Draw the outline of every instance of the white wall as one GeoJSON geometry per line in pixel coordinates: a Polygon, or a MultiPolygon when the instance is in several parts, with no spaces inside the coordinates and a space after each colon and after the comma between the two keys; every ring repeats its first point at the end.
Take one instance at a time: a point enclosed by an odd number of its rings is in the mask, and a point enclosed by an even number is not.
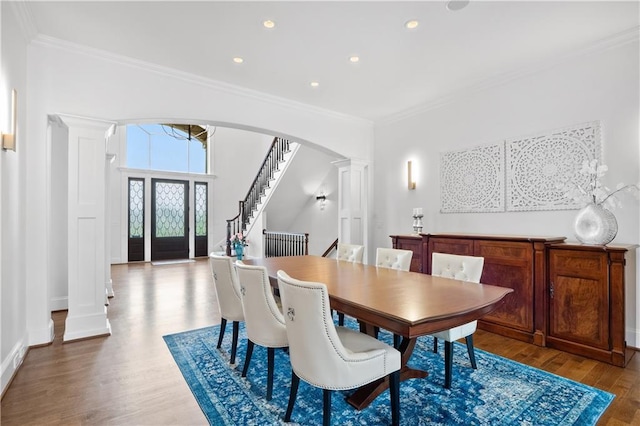
{"type": "MultiPolygon", "coordinates": [[[[17,89],[17,139],[15,152],[0,150],[0,333],[1,391],[4,392],[6,386],[24,357],[29,338],[27,327],[27,314],[25,307],[27,292],[25,281],[25,246],[24,242],[25,228],[25,161],[30,149],[26,122],[27,102],[27,42],[20,27],[14,6],[7,2],[0,2],[0,44],[1,48],[0,65],[0,132],[7,133],[10,128],[11,89],[17,89]]],[[[34,267],[45,267],[46,263],[39,262],[39,254],[37,250],[32,256],[35,262],[34,267]]]]}
{"type": "Polygon", "coordinates": [[[52,311],[68,309],[68,216],[68,150],[69,130],[61,121],[51,118],[49,130],[50,148],[50,175],[48,182],[50,190],[49,243],[50,257],[49,268],[50,290],[50,306],[52,311]]]}
{"type": "MultiPolygon", "coordinates": [[[[377,125],[375,134],[374,175],[376,190],[374,203],[375,245],[391,246],[389,235],[410,233],[412,207],[423,207],[425,214],[425,233],[442,232],[565,236],[574,241],[572,225],[576,211],[559,211],[446,214],[440,214],[439,167],[440,153],[499,141],[600,119],[602,127],[603,161],[610,167],[604,183],[613,188],[618,182],[633,183],[640,181],[639,124],[639,46],[636,32],[635,40],[600,51],[572,58],[540,71],[486,90],[480,90],[441,106],[392,122],[377,125]],[[406,184],[406,162],[411,158],[419,174],[416,191],[408,191],[406,184]]],[[[639,202],[632,197],[625,197],[622,209],[615,210],[619,226],[618,235],[612,243],[638,243],[640,239],[639,202]]],[[[640,334],[634,321],[628,321],[629,335],[638,336],[629,343],[640,347],[640,334]]]]}
{"type": "Polygon", "coordinates": [[[338,236],[338,205],[337,201],[338,179],[338,170],[332,163],[340,158],[336,155],[319,152],[311,148],[302,146],[298,151],[294,160],[283,177],[267,208],[267,227],[269,231],[303,233],[309,233],[309,254],[321,255],[338,236]],[[320,209],[316,196],[323,192],[327,197],[324,210],[320,209]]]}
{"type": "Polygon", "coordinates": [[[300,212],[295,222],[291,225],[292,230],[300,229],[306,224],[307,228],[310,232],[309,249],[309,254],[314,255],[322,255],[328,248],[338,237],[338,222],[335,217],[338,217],[338,169],[332,165],[312,197],[309,197],[307,202],[300,212]],[[318,194],[323,194],[327,197],[324,203],[324,208],[321,208],[321,202],[316,199],[318,194]]]}

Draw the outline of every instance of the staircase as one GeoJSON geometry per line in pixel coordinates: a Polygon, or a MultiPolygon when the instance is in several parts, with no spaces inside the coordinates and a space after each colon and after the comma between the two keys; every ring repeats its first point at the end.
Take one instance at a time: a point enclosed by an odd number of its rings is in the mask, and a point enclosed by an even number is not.
{"type": "Polygon", "coordinates": [[[267,203],[270,193],[276,185],[279,178],[286,168],[286,166],[295,153],[299,145],[284,139],[276,137],[273,141],[271,147],[264,160],[247,194],[243,200],[239,201],[239,210],[237,215],[233,218],[227,220],[226,245],[226,255],[231,256],[231,246],[230,239],[232,235],[242,232],[246,235],[252,226],[252,221],[267,203]]]}

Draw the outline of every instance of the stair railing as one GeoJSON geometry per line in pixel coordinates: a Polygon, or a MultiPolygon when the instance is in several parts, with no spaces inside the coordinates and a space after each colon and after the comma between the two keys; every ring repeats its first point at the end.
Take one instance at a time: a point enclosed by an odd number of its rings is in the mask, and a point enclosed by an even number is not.
{"type": "Polygon", "coordinates": [[[333,251],[337,249],[338,243],[338,238],[336,238],[332,244],[328,247],[322,255],[322,257],[328,257],[333,251]]]}
{"type": "Polygon", "coordinates": [[[285,154],[290,151],[290,141],[277,137],[273,141],[271,147],[266,156],[244,199],[239,202],[239,212],[234,218],[227,220],[226,250],[227,256],[231,256],[231,245],[230,240],[232,235],[245,231],[257,207],[274,177],[275,172],[279,170],[279,165],[284,159],[285,154]]]}
{"type": "Polygon", "coordinates": [[[299,256],[308,255],[308,233],[300,233],[278,232],[268,231],[263,228],[264,242],[264,256],[267,257],[292,256],[299,256]]]}

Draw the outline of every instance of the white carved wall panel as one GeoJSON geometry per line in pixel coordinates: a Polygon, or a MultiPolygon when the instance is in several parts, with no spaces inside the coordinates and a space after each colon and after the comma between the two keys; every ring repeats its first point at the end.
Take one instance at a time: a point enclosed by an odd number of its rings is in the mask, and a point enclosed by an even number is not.
{"type": "Polygon", "coordinates": [[[579,206],[572,203],[564,196],[566,190],[562,188],[562,184],[575,178],[585,160],[600,159],[600,122],[591,122],[561,129],[557,129],[533,136],[506,140],[507,202],[507,211],[556,210],[578,208],[579,206]]]}
{"type": "Polygon", "coordinates": [[[460,151],[441,153],[441,213],[469,212],[499,212],[504,211],[504,142],[497,143],[460,151]]]}

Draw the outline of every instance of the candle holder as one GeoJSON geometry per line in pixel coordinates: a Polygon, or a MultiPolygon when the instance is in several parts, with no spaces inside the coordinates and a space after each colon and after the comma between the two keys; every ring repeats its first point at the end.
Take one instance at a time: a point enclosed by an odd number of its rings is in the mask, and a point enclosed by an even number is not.
{"type": "Polygon", "coordinates": [[[415,234],[419,234],[422,232],[423,226],[422,220],[423,216],[423,214],[414,214],[413,217],[413,230],[415,234]]]}

